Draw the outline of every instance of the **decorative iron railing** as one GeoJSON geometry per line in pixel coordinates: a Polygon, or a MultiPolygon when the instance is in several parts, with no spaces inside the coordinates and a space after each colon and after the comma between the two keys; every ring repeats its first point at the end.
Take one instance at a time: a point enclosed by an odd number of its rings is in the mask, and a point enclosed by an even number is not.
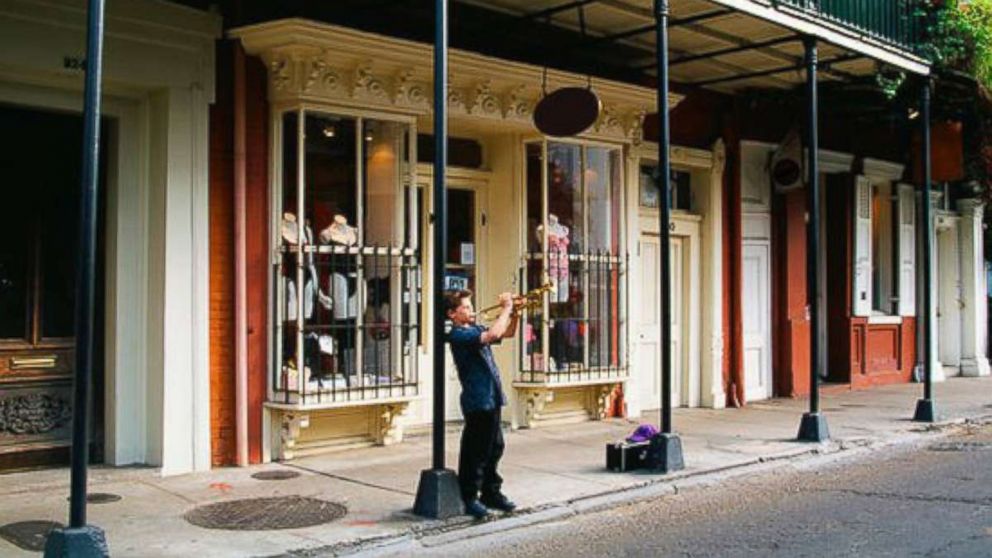
{"type": "Polygon", "coordinates": [[[915,51],[919,43],[923,26],[923,16],[921,15],[920,0],[771,0],[774,5],[795,8],[821,19],[827,20],[840,26],[856,30],[876,40],[890,44],[904,50],[915,51]]]}
{"type": "Polygon", "coordinates": [[[379,400],[417,395],[416,347],[419,341],[420,275],[419,252],[411,247],[304,245],[302,255],[297,246],[284,246],[274,270],[276,320],[273,375],[274,403],[320,405],[379,400]],[[296,278],[305,276],[304,288],[297,288],[296,278]]]}
{"type": "Polygon", "coordinates": [[[628,296],[627,257],[602,251],[585,253],[552,255],[548,267],[544,265],[545,253],[530,253],[525,256],[526,266],[521,272],[521,280],[530,288],[540,285],[546,276],[557,284],[556,291],[546,294],[541,309],[527,313],[520,324],[521,348],[517,381],[528,383],[583,383],[614,379],[628,375],[628,296]]]}

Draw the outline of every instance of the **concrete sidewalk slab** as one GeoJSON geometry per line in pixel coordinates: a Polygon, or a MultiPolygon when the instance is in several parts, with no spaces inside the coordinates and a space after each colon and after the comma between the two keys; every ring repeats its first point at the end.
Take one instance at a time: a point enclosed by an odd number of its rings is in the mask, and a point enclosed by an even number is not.
{"type": "MultiPolygon", "coordinates": [[[[915,384],[879,387],[868,391],[832,391],[821,398],[834,441],[823,446],[794,442],[806,399],[777,399],[753,404],[743,409],[677,409],[673,416],[676,429],[683,437],[687,470],[665,477],[642,473],[616,474],[604,470],[604,444],[624,437],[640,422],[657,422],[657,412],[638,421],[614,420],[509,432],[502,469],[506,490],[523,509],[513,516],[478,525],[464,517],[445,522],[424,521],[410,514],[420,470],[429,466],[430,437],[420,435],[394,447],[361,449],[299,459],[289,463],[219,469],[204,473],[162,478],[155,469],[95,467],[91,472],[90,491],[121,495],[121,501],[89,507],[90,522],[104,529],[114,556],[263,556],[316,548],[354,548],[357,544],[408,537],[429,538],[435,544],[449,539],[557,519],[641,497],[654,497],[671,493],[676,482],[737,468],[741,475],[763,463],[870,445],[882,446],[893,441],[926,434],[932,427],[909,421],[922,386],[915,384]],[[229,500],[284,495],[307,496],[345,504],[349,511],[343,519],[320,526],[274,531],[228,531],[199,528],[187,522],[183,515],[197,506],[229,500]],[[290,470],[301,476],[279,481],[258,481],[250,475],[266,470],[290,470]]],[[[68,469],[54,469],[0,475],[0,525],[27,520],[67,520],[68,469]]],[[[941,417],[949,422],[992,415],[992,378],[955,378],[934,386],[941,417]]],[[[448,465],[453,468],[457,465],[458,429],[448,432],[448,465]]],[[[0,556],[36,556],[1,540],[0,556]]]]}

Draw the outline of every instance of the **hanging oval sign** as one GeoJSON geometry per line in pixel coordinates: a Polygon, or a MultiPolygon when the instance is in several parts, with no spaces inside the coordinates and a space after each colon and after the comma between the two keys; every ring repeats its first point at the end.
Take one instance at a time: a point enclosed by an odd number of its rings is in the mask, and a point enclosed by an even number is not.
{"type": "Polygon", "coordinates": [[[598,96],[589,89],[580,87],[567,87],[556,90],[542,98],[535,108],[533,118],[535,126],[545,135],[559,137],[575,136],[583,132],[595,123],[599,116],[602,106],[598,96]]]}

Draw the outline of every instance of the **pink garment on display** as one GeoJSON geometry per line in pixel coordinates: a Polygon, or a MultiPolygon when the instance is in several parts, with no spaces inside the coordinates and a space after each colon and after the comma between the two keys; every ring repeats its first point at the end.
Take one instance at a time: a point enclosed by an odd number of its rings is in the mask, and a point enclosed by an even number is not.
{"type": "Polygon", "coordinates": [[[535,336],[533,325],[528,322],[525,326],[525,331],[524,335],[526,343],[530,343],[536,341],[536,334],[535,336]]]}
{"type": "Polygon", "coordinates": [[[557,302],[568,302],[568,297],[569,269],[568,246],[570,242],[568,236],[561,236],[548,232],[549,276],[556,286],[557,302]]]}

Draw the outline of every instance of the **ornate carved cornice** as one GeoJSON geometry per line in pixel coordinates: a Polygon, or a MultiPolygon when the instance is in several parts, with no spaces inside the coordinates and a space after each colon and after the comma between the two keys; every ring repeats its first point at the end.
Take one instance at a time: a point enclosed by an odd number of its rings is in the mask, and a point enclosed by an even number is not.
{"type": "MultiPolygon", "coordinates": [[[[432,46],[300,19],[287,19],[232,30],[231,35],[241,40],[247,52],[262,57],[269,71],[268,97],[274,103],[313,102],[355,108],[367,108],[427,117],[432,109],[432,46]]],[[[483,119],[524,129],[533,129],[531,119],[534,107],[542,95],[543,69],[538,67],[456,50],[449,53],[450,80],[448,96],[450,117],[454,119],[483,119]]],[[[603,102],[603,112],[587,135],[613,138],[635,143],[641,142],[643,115],[655,111],[655,93],[652,89],[594,78],[590,84],[603,102]]],[[[548,70],[548,88],[586,85],[586,76],[548,70]]],[[[683,97],[673,93],[669,99],[673,109],[683,97]]]]}

